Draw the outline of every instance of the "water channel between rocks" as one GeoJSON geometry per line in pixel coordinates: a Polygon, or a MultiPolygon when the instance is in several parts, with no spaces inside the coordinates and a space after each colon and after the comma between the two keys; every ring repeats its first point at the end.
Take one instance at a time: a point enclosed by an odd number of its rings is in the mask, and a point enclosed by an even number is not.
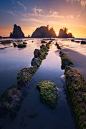
{"type": "Polygon", "coordinates": [[[42,63],[37,71],[33,76],[31,81],[28,84],[27,88],[28,93],[26,97],[23,101],[20,109],[17,113],[17,115],[15,119],[13,121],[9,119],[5,120],[5,124],[3,127],[3,129],[24,129],[22,128],[31,129],[77,129],[77,128],[71,115],[70,109],[67,102],[66,95],[64,91],[64,84],[61,79],[61,76],[64,75],[64,70],[61,70],[61,60],[59,56],[59,54],[57,51],[57,55],[55,52],[57,49],[54,44],[51,44],[50,49],[47,56],[45,60],[42,61],[42,63]],[[52,110],[50,109],[40,101],[39,91],[37,90],[36,86],[40,81],[44,81],[42,80],[47,80],[51,81],[55,83],[58,89],[58,101],[55,107],[56,108],[52,110]]]}

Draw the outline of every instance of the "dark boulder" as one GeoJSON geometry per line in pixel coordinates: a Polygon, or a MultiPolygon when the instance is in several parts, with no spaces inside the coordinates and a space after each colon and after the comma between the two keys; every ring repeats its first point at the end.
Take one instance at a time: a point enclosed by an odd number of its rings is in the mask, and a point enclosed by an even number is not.
{"type": "Polygon", "coordinates": [[[41,45],[40,47],[41,49],[45,47],[45,45],[41,45]]]}
{"type": "Polygon", "coordinates": [[[37,65],[35,66],[40,66],[41,62],[41,60],[37,58],[33,58],[31,62],[32,67],[33,66],[37,65]]]}
{"type": "Polygon", "coordinates": [[[14,42],[13,44],[15,48],[17,45],[18,44],[14,42]]]}
{"type": "Polygon", "coordinates": [[[36,58],[40,56],[41,55],[41,51],[39,49],[35,49],[34,54],[35,59],[36,58]]]}
{"type": "Polygon", "coordinates": [[[81,44],[86,44],[86,41],[81,41],[81,44]]]}
{"type": "Polygon", "coordinates": [[[74,40],[75,39],[70,40],[73,42],[74,40]]]}
{"type": "Polygon", "coordinates": [[[25,42],[23,42],[23,44],[28,44],[25,42]]]}
{"type": "Polygon", "coordinates": [[[41,43],[46,43],[46,41],[42,40],[41,43]]]}

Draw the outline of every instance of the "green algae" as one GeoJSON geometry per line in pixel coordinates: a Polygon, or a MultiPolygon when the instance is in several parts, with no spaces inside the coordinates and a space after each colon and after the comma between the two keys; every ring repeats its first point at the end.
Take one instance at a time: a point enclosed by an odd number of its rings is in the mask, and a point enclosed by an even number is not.
{"type": "Polygon", "coordinates": [[[39,82],[37,85],[37,89],[39,90],[40,94],[40,100],[46,105],[51,108],[54,108],[56,103],[57,103],[57,89],[55,83],[48,81],[41,81],[43,82],[39,82]]]}
{"type": "Polygon", "coordinates": [[[1,41],[1,44],[7,44],[11,43],[11,40],[4,40],[6,41],[1,41]]]}
{"type": "Polygon", "coordinates": [[[31,80],[31,75],[29,73],[29,69],[30,68],[26,67],[24,68],[18,73],[17,78],[17,84],[26,85],[28,82],[29,81],[31,80]]]}
{"type": "Polygon", "coordinates": [[[26,47],[26,44],[18,44],[17,47],[20,48],[26,47]]]}
{"type": "Polygon", "coordinates": [[[68,65],[68,66],[72,64],[73,66],[73,63],[67,56],[64,52],[60,51],[59,53],[61,58],[62,66],[61,66],[63,70],[67,65],[68,65]]]}
{"type": "Polygon", "coordinates": [[[77,70],[69,66],[66,66],[65,69],[65,74],[66,84],[70,93],[70,97],[73,104],[73,108],[76,115],[76,120],[78,121],[78,125],[80,129],[85,129],[86,127],[86,123],[85,125],[86,121],[86,98],[85,100],[86,92],[86,83],[84,79],[77,70]]]}
{"type": "Polygon", "coordinates": [[[32,67],[28,68],[30,74],[32,74],[32,75],[37,71],[38,67],[35,65],[32,67]]]}

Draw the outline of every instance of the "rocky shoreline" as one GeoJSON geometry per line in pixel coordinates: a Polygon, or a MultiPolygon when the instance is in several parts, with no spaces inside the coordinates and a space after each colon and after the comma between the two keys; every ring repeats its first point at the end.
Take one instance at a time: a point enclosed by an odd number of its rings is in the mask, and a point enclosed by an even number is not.
{"type": "MultiPolygon", "coordinates": [[[[5,117],[9,112],[10,114],[11,119],[14,119],[15,115],[16,117],[14,110],[17,106],[18,103],[20,103],[22,96],[21,98],[23,91],[22,93],[22,88],[27,86],[28,82],[29,81],[30,81],[33,75],[34,75],[41,64],[43,59],[45,59],[48,53],[47,52],[49,51],[49,47],[51,43],[51,41],[45,45],[41,45],[40,48],[41,49],[35,49],[34,52],[34,57],[31,62],[32,67],[26,67],[21,70],[20,71],[17,76],[17,84],[7,91],[6,92],[4,96],[4,102],[3,100],[2,105],[0,108],[0,117],[5,117]],[[3,115],[4,114],[6,115],[3,115]]],[[[61,57],[62,66],[63,65],[62,69],[65,69],[65,76],[66,84],[68,91],[70,95],[71,101],[73,105],[73,109],[75,113],[77,122],[80,129],[85,129],[86,127],[86,83],[84,79],[77,70],[72,67],[68,66],[71,65],[73,65],[73,62],[68,58],[67,54],[63,52],[63,51],[60,46],[61,51],[59,53],[61,57]]],[[[40,94],[40,100],[46,105],[52,109],[54,108],[58,98],[57,97],[57,90],[55,84],[49,81],[38,82],[37,89],[39,90],[40,94]]],[[[57,48],[59,49],[59,44],[56,43],[57,48]]]]}
{"type": "Polygon", "coordinates": [[[31,65],[31,67],[26,67],[24,68],[18,73],[17,78],[17,84],[14,85],[12,89],[10,89],[7,91],[5,93],[2,99],[2,101],[0,109],[0,118],[3,118],[3,115],[4,117],[7,116],[8,112],[12,113],[13,112],[14,114],[14,110],[17,105],[17,103],[21,100],[22,92],[22,88],[27,86],[28,82],[29,81],[30,81],[32,77],[37,70],[41,64],[42,60],[45,59],[46,56],[48,51],[49,51],[49,45],[50,45],[52,41],[49,41],[46,45],[42,45],[40,46],[40,50],[36,49],[38,50],[35,49],[34,53],[34,57],[31,62],[32,67],[31,65]],[[34,58],[34,62],[33,60],[34,58]]]}
{"type": "Polygon", "coordinates": [[[86,129],[86,82],[80,73],[75,69],[75,68],[68,66],[72,64],[73,66],[73,63],[64,52],[60,51],[59,53],[61,57],[61,64],[62,64],[61,68],[64,69],[65,69],[64,75],[65,74],[66,85],[70,95],[71,101],[73,105],[73,109],[76,117],[76,120],[78,124],[79,129],[86,129]]]}
{"type": "Polygon", "coordinates": [[[81,129],[85,129],[86,127],[86,83],[84,79],[77,70],[69,66],[66,66],[65,71],[66,85],[70,94],[71,100],[72,104],[73,102],[73,107],[76,117],[76,119],[78,123],[79,128],[81,129]]]}

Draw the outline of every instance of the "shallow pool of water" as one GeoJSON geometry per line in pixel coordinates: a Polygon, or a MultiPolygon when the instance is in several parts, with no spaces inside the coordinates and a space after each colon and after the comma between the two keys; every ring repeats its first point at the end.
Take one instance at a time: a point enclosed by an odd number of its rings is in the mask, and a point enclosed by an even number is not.
{"type": "MultiPolygon", "coordinates": [[[[65,83],[66,82],[62,81],[62,75],[64,75],[64,70],[61,70],[61,61],[58,51],[56,54],[57,47],[56,47],[53,42],[50,46],[50,49],[47,56],[46,55],[46,59],[43,60],[42,63],[37,71],[33,76],[31,81],[28,84],[27,88],[28,93],[25,99],[24,99],[20,109],[17,113],[17,115],[15,119],[13,121],[7,118],[1,123],[4,123],[3,129],[16,129],[14,128],[21,129],[25,128],[34,129],[77,129],[77,127],[76,122],[74,122],[68,103],[64,88],[65,83]],[[36,87],[36,86],[40,81],[44,81],[42,80],[47,80],[51,81],[55,83],[58,89],[58,101],[54,110],[52,110],[47,107],[40,101],[39,92],[36,87]]],[[[0,75],[0,94],[2,94],[5,90],[11,86],[11,85],[16,84],[16,78],[17,74],[22,68],[26,67],[30,67],[31,63],[31,59],[35,56],[34,55],[33,53],[36,48],[40,49],[41,41],[36,39],[32,44],[32,40],[28,40],[27,43],[28,43],[26,48],[22,49],[16,48],[11,48],[0,50],[0,75]]]]}

